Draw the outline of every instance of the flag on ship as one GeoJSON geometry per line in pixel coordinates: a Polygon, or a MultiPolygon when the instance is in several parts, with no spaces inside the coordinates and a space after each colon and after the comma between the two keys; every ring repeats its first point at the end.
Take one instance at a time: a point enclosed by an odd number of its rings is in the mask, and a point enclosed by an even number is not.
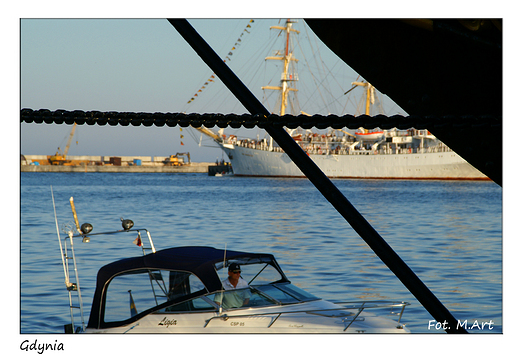
{"type": "MultiPolygon", "coordinates": [[[[245,33],[249,33],[251,32],[246,29],[248,28],[252,28],[251,24],[255,22],[252,18],[247,25],[243,30],[239,37],[236,41],[231,49],[226,56],[223,61],[225,62],[227,61],[231,61],[230,55],[231,56],[233,55],[233,51],[237,49],[237,45],[238,47],[241,43],[241,38],[245,33]]],[[[196,94],[193,95],[187,103],[188,105],[192,102],[198,97],[198,93],[201,93],[206,87],[209,83],[214,82],[215,74],[212,74],[209,79],[204,82],[203,86],[198,90],[196,94]]],[[[182,142],[181,143],[181,145],[185,145],[182,142]]]]}

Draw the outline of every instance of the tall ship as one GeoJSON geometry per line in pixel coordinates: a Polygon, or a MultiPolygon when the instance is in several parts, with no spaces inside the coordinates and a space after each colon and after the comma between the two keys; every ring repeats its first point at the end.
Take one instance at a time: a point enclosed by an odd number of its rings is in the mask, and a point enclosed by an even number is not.
{"type": "MultiPolygon", "coordinates": [[[[489,178],[476,169],[428,131],[416,129],[400,130],[396,128],[387,130],[377,129],[368,130],[361,127],[355,133],[345,129],[330,129],[324,132],[300,129],[285,129],[322,171],[330,178],[412,179],[489,180],[489,178]]],[[[304,175],[272,138],[267,135],[263,138],[240,138],[233,134],[225,135],[223,128],[217,132],[202,127],[197,129],[212,138],[228,156],[235,176],[276,177],[304,177],[304,175]]],[[[271,29],[279,30],[284,39],[284,49],[264,59],[279,61],[282,71],[279,86],[263,86],[262,90],[278,90],[278,115],[284,115],[294,99],[293,95],[299,90],[295,87],[299,77],[294,64],[298,62],[293,53],[291,42],[291,37],[300,33],[292,27],[295,21],[287,20],[283,26],[271,26],[271,29]]],[[[363,114],[369,116],[377,94],[375,88],[367,81],[359,80],[352,83],[352,90],[358,87],[364,90],[363,99],[363,114]]],[[[299,114],[308,114],[300,110],[299,114]]]]}

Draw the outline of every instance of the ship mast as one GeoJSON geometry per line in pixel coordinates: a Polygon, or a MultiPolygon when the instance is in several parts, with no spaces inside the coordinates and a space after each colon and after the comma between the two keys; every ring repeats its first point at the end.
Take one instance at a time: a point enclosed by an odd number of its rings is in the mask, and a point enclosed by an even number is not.
{"type": "Polygon", "coordinates": [[[281,98],[280,115],[284,115],[286,111],[288,95],[288,91],[298,91],[294,88],[289,86],[289,82],[298,80],[296,73],[291,73],[289,69],[290,62],[298,62],[290,49],[290,38],[291,32],[299,33],[300,32],[292,28],[292,24],[296,22],[288,19],[285,24],[285,26],[271,26],[270,29],[276,29],[284,31],[285,37],[285,47],[283,55],[278,52],[276,56],[269,56],[264,59],[267,60],[283,60],[283,70],[280,83],[280,86],[263,86],[262,89],[281,90],[281,98]]]}
{"type": "MultiPolygon", "coordinates": [[[[365,115],[369,116],[370,114],[370,104],[374,104],[375,100],[375,88],[370,83],[366,82],[352,82],[352,85],[361,86],[366,87],[366,94],[365,111],[365,115]]],[[[363,127],[359,127],[359,128],[364,134],[366,131],[363,127]]]]}
{"type": "Polygon", "coordinates": [[[366,100],[365,111],[365,115],[370,115],[370,104],[374,104],[375,100],[375,92],[374,94],[375,89],[370,83],[366,82],[352,82],[352,85],[361,86],[366,87],[366,100]]]}

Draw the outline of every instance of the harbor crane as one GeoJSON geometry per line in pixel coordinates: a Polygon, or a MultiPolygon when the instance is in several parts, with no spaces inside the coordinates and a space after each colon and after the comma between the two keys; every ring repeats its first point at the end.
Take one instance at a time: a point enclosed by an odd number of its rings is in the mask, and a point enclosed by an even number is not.
{"type": "Polygon", "coordinates": [[[75,122],[71,130],[67,143],[63,152],[62,152],[60,147],[58,147],[58,150],[55,155],[49,156],[49,161],[51,165],[62,165],[68,162],[67,159],[67,154],[74,135],[77,124],[75,122]]]}

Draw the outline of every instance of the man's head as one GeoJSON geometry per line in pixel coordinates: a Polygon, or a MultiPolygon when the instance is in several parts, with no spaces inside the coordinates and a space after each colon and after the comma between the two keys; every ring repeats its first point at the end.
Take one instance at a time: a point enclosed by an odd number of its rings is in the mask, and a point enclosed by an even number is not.
{"type": "Polygon", "coordinates": [[[236,278],[240,277],[241,269],[240,270],[240,265],[236,263],[231,263],[228,268],[228,274],[229,276],[238,277],[236,278]]]}

